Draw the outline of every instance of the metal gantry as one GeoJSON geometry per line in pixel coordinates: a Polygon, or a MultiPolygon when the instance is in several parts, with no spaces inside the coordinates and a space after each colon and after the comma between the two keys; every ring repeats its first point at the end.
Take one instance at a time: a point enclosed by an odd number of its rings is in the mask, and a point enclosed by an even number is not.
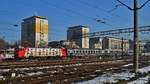
{"type": "MultiPolygon", "coordinates": [[[[84,35],[77,36],[76,38],[83,37],[81,38],[88,37],[92,38],[95,37],[103,37],[109,35],[116,35],[128,33],[133,33],[134,32],[134,28],[122,28],[124,29],[119,29],[104,31],[96,32],[84,34],[84,35]]],[[[139,32],[150,32],[150,25],[146,26],[140,26],[139,28],[139,32]]]]}

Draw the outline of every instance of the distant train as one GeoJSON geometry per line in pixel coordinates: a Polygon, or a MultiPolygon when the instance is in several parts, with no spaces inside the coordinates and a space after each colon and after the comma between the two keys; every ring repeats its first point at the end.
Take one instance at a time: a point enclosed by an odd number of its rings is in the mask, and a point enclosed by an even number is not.
{"type": "Polygon", "coordinates": [[[19,59],[24,58],[34,58],[41,57],[39,58],[44,57],[61,57],[59,58],[68,57],[85,57],[92,56],[103,57],[118,56],[125,55],[129,55],[128,51],[121,52],[123,51],[119,50],[110,50],[94,49],[72,49],[62,48],[64,47],[60,48],[33,48],[23,47],[21,48],[16,48],[10,49],[0,50],[0,59],[10,59],[21,58],[19,59]]]}

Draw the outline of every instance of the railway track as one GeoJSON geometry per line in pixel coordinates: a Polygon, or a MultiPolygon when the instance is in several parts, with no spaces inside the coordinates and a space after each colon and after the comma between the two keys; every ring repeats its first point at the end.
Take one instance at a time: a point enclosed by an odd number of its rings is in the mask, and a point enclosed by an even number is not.
{"type": "MultiPolygon", "coordinates": [[[[75,62],[64,63],[60,65],[57,65],[59,64],[52,66],[54,65],[49,64],[49,67],[46,63],[45,67],[37,67],[35,66],[31,68],[31,67],[27,66],[23,68],[19,67],[18,66],[5,72],[5,70],[4,70],[3,74],[7,74],[5,75],[9,78],[5,80],[2,81],[5,83],[11,82],[13,83],[17,83],[19,80],[19,84],[21,82],[25,84],[28,82],[28,84],[31,83],[36,82],[37,82],[38,79],[38,82],[52,82],[57,83],[58,81],[56,80],[65,81],[63,82],[72,81],[76,81],[76,79],[80,79],[80,75],[82,77],[89,75],[94,72],[94,70],[98,69],[105,70],[111,67],[116,66],[117,68],[119,64],[120,65],[125,64],[129,62],[129,60],[123,60],[113,61],[111,60],[106,62],[102,61],[97,61],[99,60],[93,61],[95,60],[87,61],[84,60],[80,61],[82,60],[75,62]],[[15,79],[10,77],[12,73],[15,73],[16,75],[15,79]],[[34,73],[34,75],[30,75],[34,73]],[[91,67],[91,69],[88,68],[91,67]],[[78,75],[79,77],[77,77],[78,75]],[[109,64],[109,67],[108,66],[109,64]],[[50,79],[52,80],[49,80],[50,79]],[[30,82],[29,81],[30,79],[30,82]]],[[[4,67],[7,68],[6,70],[8,70],[8,68],[8,67],[4,67]]],[[[8,66],[10,67],[9,68],[12,68],[12,67],[8,66]]]]}
{"type": "MultiPolygon", "coordinates": [[[[30,84],[28,83],[34,84],[32,83],[37,83],[37,79],[39,83],[44,82],[46,83],[47,82],[61,83],[63,80],[63,82],[67,82],[76,81],[76,80],[81,78],[81,77],[85,79],[87,77],[85,76],[90,76],[91,73],[95,74],[95,70],[100,69],[102,71],[106,71],[106,69],[114,67],[114,68],[124,64],[126,64],[129,62],[125,61],[127,62],[119,61],[117,62],[111,61],[107,62],[98,62],[86,63],[74,64],[62,66],[52,67],[40,69],[33,69],[16,72],[19,70],[16,70],[12,73],[21,74],[25,73],[20,78],[19,75],[17,77],[5,80],[5,81],[2,82],[6,83],[10,82],[14,83],[18,83],[17,82],[26,84],[26,83],[30,84]],[[31,75],[31,73],[34,72],[34,74],[35,75],[31,75]],[[39,74],[35,74],[36,73],[41,73],[39,74]],[[26,75],[29,74],[30,74],[30,75],[26,75]]],[[[6,73],[9,74],[9,73],[10,72],[6,73]]]]}
{"type": "MultiPolygon", "coordinates": [[[[122,70],[131,68],[131,66],[126,67],[122,67],[122,66],[127,64],[132,63],[132,61],[131,59],[127,59],[121,60],[120,59],[116,60],[109,59],[105,60],[91,59],[78,59],[74,60],[48,60],[38,61],[34,60],[30,61],[26,60],[27,61],[21,61],[10,63],[12,62],[7,62],[0,63],[0,67],[1,71],[0,70],[0,75],[3,75],[5,79],[0,80],[0,83],[4,83],[5,84],[9,83],[16,84],[41,84],[51,82],[49,83],[60,84],[62,83],[69,84],[73,82],[91,79],[103,73],[104,72],[117,72],[122,71],[122,70]],[[13,77],[12,78],[12,73],[15,73],[15,76],[13,77]]],[[[145,59],[142,59],[140,65],[140,67],[142,67],[146,66],[147,62],[149,59],[145,60],[147,61],[142,61],[145,59]]]]}
{"type": "MultiPolygon", "coordinates": [[[[102,59],[104,60],[100,59],[89,59],[91,60],[87,59],[73,59],[69,60],[25,60],[21,61],[19,60],[13,61],[15,60],[9,61],[0,62],[0,69],[13,68],[17,68],[28,67],[32,67],[45,66],[52,65],[50,66],[57,65],[65,65],[69,64],[84,63],[98,62],[102,62],[113,61],[113,59],[102,59]]],[[[114,60],[118,60],[120,59],[116,59],[114,60]]]]}

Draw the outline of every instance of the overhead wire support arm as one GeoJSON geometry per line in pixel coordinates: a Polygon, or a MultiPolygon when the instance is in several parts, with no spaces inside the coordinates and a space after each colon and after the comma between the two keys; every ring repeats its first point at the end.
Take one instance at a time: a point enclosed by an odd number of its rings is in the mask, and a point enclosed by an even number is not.
{"type": "Polygon", "coordinates": [[[126,7],[130,10],[134,10],[134,9],[125,4],[119,0],[117,0],[118,2],[126,7]]]}
{"type": "Polygon", "coordinates": [[[118,2],[122,4],[122,5],[126,7],[130,10],[134,11],[134,33],[133,37],[134,41],[134,49],[133,62],[133,71],[137,74],[139,66],[139,61],[138,63],[139,57],[139,46],[138,48],[139,44],[139,34],[138,36],[139,31],[138,26],[138,10],[143,8],[150,0],[148,0],[143,4],[139,7],[138,6],[138,0],[134,0],[134,8],[133,9],[119,0],[117,0],[118,2]]]}
{"type": "MultiPolygon", "coordinates": [[[[118,2],[126,7],[130,10],[135,10],[133,9],[119,0],[117,0],[118,2]]],[[[139,9],[143,8],[150,0],[147,0],[145,3],[138,8],[139,9]]],[[[118,5],[117,4],[117,6],[118,6],[118,5]]]]}
{"type": "Polygon", "coordinates": [[[147,0],[145,3],[138,8],[139,9],[143,8],[150,0],[147,0]]]}

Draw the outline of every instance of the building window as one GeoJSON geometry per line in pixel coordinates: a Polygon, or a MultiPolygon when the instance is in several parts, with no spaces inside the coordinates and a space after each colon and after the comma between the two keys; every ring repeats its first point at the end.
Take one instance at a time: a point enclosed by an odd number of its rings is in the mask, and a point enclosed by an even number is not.
{"type": "Polygon", "coordinates": [[[44,33],[44,20],[42,18],[40,21],[40,29],[41,33],[44,33]]]}

